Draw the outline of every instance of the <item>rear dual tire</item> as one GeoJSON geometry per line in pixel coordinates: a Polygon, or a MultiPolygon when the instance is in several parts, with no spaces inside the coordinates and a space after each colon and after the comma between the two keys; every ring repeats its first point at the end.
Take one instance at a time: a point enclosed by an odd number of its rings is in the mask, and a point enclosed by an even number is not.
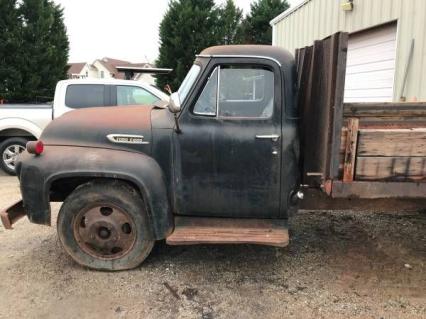
{"type": "Polygon", "coordinates": [[[144,261],[151,251],[155,242],[153,238],[148,216],[146,212],[145,205],[139,193],[124,182],[90,182],[80,186],[70,194],[61,207],[57,222],[58,237],[65,251],[79,264],[93,269],[111,271],[132,269],[138,266],[144,261]]]}

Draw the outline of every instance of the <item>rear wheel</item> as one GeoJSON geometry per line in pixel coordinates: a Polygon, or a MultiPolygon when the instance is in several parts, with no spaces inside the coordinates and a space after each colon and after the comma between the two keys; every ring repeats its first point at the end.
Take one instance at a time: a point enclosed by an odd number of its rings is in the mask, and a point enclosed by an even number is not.
{"type": "Polygon", "coordinates": [[[7,173],[11,175],[16,175],[15,168],[16,160],[19,154],[25,150],[26,144],[28,141],[27,139],[18,137],[13,137],[7,139],[0,144],[1,164],[2,169],[7,173]]]}
{"type": "Polygon", "coordinates": [[[90,182],[77,188],[65,201],[60,210],[57,224],[58,236],[64,248],[72,258],[80,264],[94,269],[105,270],[122,270],[134,268],[141,264],[149,254],[154,244],[154,241],[144,203],[139,193],[127,184],[120,182],[90,182]]]}

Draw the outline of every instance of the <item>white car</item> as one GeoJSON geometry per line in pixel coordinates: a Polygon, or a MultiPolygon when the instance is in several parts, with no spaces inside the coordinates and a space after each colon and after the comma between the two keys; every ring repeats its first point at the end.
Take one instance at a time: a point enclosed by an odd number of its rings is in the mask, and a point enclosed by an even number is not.
{"type": "Polygon", "coordinates": [[[136,81],[108,79],[80,79],[76,80],[67,80],[59,81],[56,87],[53,104],[0,104],[0,165],[3,170],[9,174],[13,175],[15,168],[15,161],[17,157],[25,148],[26,143],[30,140],[38,139],[42,132],[49,122],[67,112],[81,108],[107,106],[146,105],[151,105],[161,100],[168,102],[169,96],[155,87],[136,81]]]}

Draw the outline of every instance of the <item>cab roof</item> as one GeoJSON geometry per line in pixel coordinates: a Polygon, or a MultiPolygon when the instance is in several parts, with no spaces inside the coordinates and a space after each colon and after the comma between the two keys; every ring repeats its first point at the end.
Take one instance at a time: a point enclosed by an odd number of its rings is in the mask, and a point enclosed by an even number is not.
{"type": "Polygon", "coordinates": [[[291,53],[284,49],[275,46],[265,45],[226,45],[222,46],[214,46],[204,50],[197,56],[201,57],[230,56],[235,57],[235,56],[248,57],[265,58],[275,60],[278,64],[282,65],[286,65],[294,63],[294,59],[291,53]]]}

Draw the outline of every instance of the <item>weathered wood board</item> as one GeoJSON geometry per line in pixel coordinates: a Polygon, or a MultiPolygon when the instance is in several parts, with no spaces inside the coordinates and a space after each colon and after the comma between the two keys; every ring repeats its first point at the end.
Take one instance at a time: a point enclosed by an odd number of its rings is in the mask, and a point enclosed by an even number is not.
{"type": "Polygon", "coordinates": [[[417,102],[413,103],[346,103],[344,106],[344,117],[351,117],[368,118],[370,117],[379,119],[380,118],[384,119],[384,120],[392,118],[408,118],[415,117],[421,119],[426,120],[426,104],[423,102],[417,102]]]}
{"type": "Polygon", "coordinates": [[[426,128],[421,128],[417,129],[361,129],[359,132],[359,136],[357,156],[374,156],[397,157],[405,156],[408,157],[422,157],[426,156],[426,128]]]}
{"type": "Polygon", "coordinates": [[[426,152],[426,103],[422,102],[414,103],[352,103],[344,105],[344,123],[341,134],[339,179],[343,181],[344,175],[343,169],[345,161],[345,147],[348,137],[348,127],[350,119],[359,118],[358,143],[356,153],[354,181],[365,181],[426,182],[426,170],[425,166],[426,152]]]}
{"type": "Polygon", "coordinates": [[[339,173],[339,159],[340,135],[343,122],[343,101],[348,35],[347,33],[337,33],[321,41],[315,41],[313,46],[301,48],[296,51],[296,60],[298,75],[299,100],[298,105],[300,120],[300,131],[302,178],[303,184],[316,186],[321,184],[323,180],[337,178],[339,173]]]}
{"type": "Polygon", "coordinates": [[[357,157],[355,177],[356,180],[383,180],[412,181],[426,181],[426,157],[357,157]]]}
{"type": "Polygon", "coordinates": [[[225,218],[182,217],[181,217],[175,217],[175,228],[172,234],[166,240],[169,245],[183,245],[206,244],[234,244],[238,243],[266,245],[281,247],[287,246],[289,241],[288,228],[286,224],[283,220],[237,219],[225,218]]]}
{"type": "Polygon", "coordinates": [[[343,182],[349,182],[353,181],[354,177],[355,167],[356,154],[357,150],[357,144],[359,128],[359,122],[358,118],[350,118],[348,124],[348,128],[346,140],[346,144],[344,161],[343,172],[343,182]]]}

